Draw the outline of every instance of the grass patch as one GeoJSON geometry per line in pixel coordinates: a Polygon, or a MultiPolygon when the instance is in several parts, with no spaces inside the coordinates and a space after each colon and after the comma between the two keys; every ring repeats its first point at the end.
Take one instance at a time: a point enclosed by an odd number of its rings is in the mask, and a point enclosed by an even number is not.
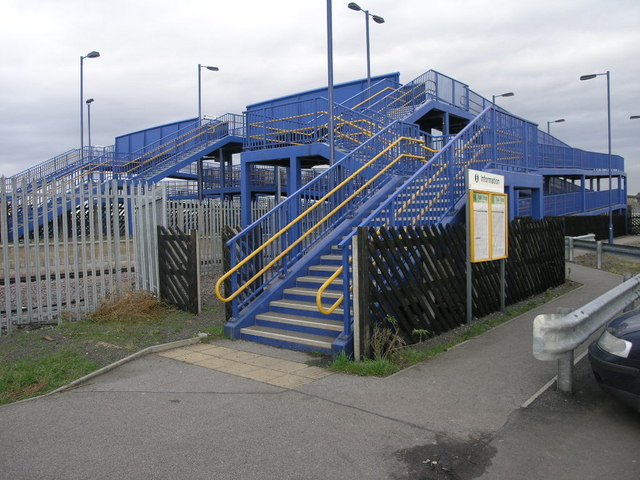
{"type": "Polygon", "coordinates": [[[343,352],[327,367],[330,371],[347,373],[360,376],[377,376],[384,377],[393,374],[401,369],[391,358],[365,359],[360,362],[355,362],[343,352]]]}
{"type": "Polygon", "coordinates": [[[220,325],[224,318],[224,310],[213,308],[198,316],[175,310],[157,301],[154,297],[133,292],[117,300],[109,301],[84,320],[34,329],[15,329],[12,335],[0,337],[0,405],[49,392],[76,379],[133,353],[153,345],[194,337],[200,332],[210,334],[206,339],[219,338],[225,333],[220,325]]]}
{"type": "Polygon", "coordinates": [[[388,376],[402,369],[421,362],[453,347],[463,342],[483,334],[492,329],[541,305],[569,292],[579,286],[576,282],[568,281],[564,285],[528,300],[506,308],[505,313],[496,313],[475,321],[470,325],[464,325],[440,337],[434,337],[424,342],[402,348],[385,358],[375,360],[367,359],[357,362],[342,354],[329,366],[329,370],[339,372],[362,376],[388,376]]]}
{"type": "Polygon", "coordinates": [[[42,356],[36,359],[23,359],[11,364],[0,364],[0,405],[48,392],[68,383],[72,379],[78,378],[89,373],[97,368],[96,363],[86,359],[83,355],[68,349],[42,356]]]}
{"type": "Polygon", "coordinates": [[[206,337],[203,337],[203,341],[210,341],[216,339],[220,339],[229,338],[225,335],[223,326],[215,326],[201,329],[199,332],[207,335],[206,337]]]}

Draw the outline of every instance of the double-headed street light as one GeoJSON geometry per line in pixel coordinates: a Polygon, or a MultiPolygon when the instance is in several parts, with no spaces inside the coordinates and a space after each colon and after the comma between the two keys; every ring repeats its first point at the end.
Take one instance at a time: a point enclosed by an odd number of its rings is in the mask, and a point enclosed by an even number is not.
{"type": "Polygon", "coordinates": [[[201,108],[201,71],[202,69],[206,69],[212,71],[219,71],[219,68],[215,66],[207,66],[199,64],[198,65],[198,119],[202,119],[201,108]]]}
{"type": "Polygon", "coordinates": [[[565,119],[563,118],[552,121],[547,121],[547,133],[550,134],[550,124],[555,123],[561,123],[565,122],[565,119]]]}
{"type": "Polygon", "coordinates": [[[492,98],[492,102],[495,106],[495,102],[496,98],[503,97],[512,97],[515,95],[514,92],[508,92],[506,93],[505,93],[497,95],[493,95],[492,98]]]}
{"type": "Polygon", "coordinates": [[[370,56],[370,47],[369,24],[369,17],[371,17],[376,23],[381,24],[385,22],[384,18],[380,16],[372,14],[366,9],[362,9],[359,5],[354,2],[350,2],[347,7],[355,11],[361,11],[365,14],[366,32],[366,38],[367,72],[367,87],[369,91],[371,87],[371,79],[370,56]]]}
{"type": "Polygon", "coordinates": [[[81,158],[84,158],[84,141],[83,134],[84,130],[83,119],[84,104],[83,89],[83,60],[86,58],[96,58],[100,56],[100,53],[96,51],[92,51],[84,56],[80,56],[80,139],[81,137],[80,152],[81,158]]]}
{"type": "Polygon", "coordinates": [[[611,146],[611,113],[610,90],[610,71],[602,73],[583,75],[580,78],[581,81],[593,79],[599,76],[606,76],[607,96],[607,120],[608,142],[609,187],[609,243],[613,245],[613,239],[614,237],[613,232],[612,209],[612,169],[611,146]]]}

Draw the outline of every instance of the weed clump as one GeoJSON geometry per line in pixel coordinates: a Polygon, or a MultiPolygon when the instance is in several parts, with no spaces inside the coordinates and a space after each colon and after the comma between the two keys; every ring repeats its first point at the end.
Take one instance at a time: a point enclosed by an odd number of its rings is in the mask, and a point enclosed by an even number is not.
{"type": "Polygon", "coordinates": [[[107,298],[104,303],[89,316],[89,320],[98,323],[130,321],[149,321],[173,309],[169,305],[159,300],[149,292],[143,291],[128,291],[119,296],[111,298],[107,298]]]}

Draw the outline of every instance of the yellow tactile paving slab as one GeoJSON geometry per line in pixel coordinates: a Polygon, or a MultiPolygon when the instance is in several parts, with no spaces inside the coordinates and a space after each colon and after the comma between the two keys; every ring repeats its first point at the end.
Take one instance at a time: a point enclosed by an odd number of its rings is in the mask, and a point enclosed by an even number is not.
{"type": "Polygon", "coordinates": [[[283,388],[293,389],[330,375],[331,373],[319,367],[309,366],[305,364],[277,358],[209,344],[197,344],[157,353],[161,356],[254,380],[283,388]]]}

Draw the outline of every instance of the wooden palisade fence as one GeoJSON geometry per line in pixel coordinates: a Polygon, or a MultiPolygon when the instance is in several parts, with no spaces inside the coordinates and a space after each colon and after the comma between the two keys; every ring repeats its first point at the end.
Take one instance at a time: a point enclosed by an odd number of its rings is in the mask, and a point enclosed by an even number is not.
{"type": "MultiPolygon", "coordinates": [[[[402,335],[411,344],[420,337],[416,331],[434,336],[455,328],[466,322],[466,296],[465,227],[460,225],[398,228],[359,229],[356,252],[359,275],[354,298],[360,318],[355,320],[363,338],[367,338],[373,325],[387,325],[390,316],[394,319],[402,335]]],[[[512,304],[565,282],[564,251],[564,232],[562,220],[556,219],[534,220],[523,218],[510,223],[509,232],[509,257],[506,261],[506,304],[512,304]]],[[[479,318],[500,309],[500,281],[499,262],[473,263],[473,315],[479,318]]]]}
{"type": "Polygon", "coordinates": [[[160,298],[183,310],[196,314],[201,312],[200,283],[200,265],[198,251],[198,236],[196,231],[192,230],[189,235],[176,228],[166,228],[162,226],[157,226],[158,246],[159,280],[159,294],[160,298]]]}

